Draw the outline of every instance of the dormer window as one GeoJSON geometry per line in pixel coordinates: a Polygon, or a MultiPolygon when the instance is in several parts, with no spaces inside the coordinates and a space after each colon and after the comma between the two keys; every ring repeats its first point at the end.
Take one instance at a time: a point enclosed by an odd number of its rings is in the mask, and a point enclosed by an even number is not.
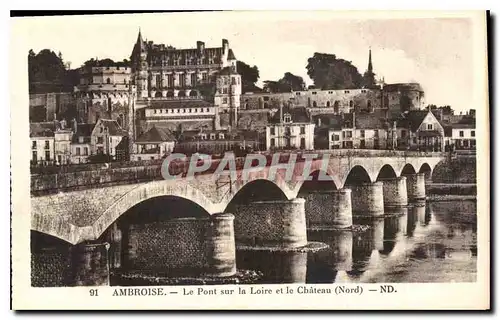
{"type": "Polygon", "coordinates": [[[215,140],[216,136],[214,133],[211,133],[210,135],[210,139],[213,140],[215,140]]]}
{"type": "Polygon", "coordinates": [[[284,124],[285,123],[291,123],[291,115],[289,113],[285,113],[283,117],[284,124]]]}
{"type": "Polygon", "coordinates": [[[225,138],[223,133],[219,133],[219,139],[224,139],[225,138]]]}

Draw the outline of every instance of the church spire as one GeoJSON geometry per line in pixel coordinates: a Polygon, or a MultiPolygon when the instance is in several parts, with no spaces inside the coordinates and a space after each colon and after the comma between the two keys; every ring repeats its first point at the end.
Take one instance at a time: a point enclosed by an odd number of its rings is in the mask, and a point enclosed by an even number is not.
{"type": "Polygon", "coordinates": [[[143,41],[141,33],[141,30],[139,26],[138,38],[137,39],[137,43],[142,43],[143,41]]]}
{"type": "Polygon", "coordinates": [[[368,72],[373,72],[372,58],[371,51],[371,47],[369,47],[369,54],[368,69],[367,68],[368,72]]]}

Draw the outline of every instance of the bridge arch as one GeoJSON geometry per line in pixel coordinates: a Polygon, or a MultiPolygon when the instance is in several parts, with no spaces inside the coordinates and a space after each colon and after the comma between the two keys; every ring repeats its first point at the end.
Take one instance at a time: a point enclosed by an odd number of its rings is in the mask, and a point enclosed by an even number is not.
{"type": "Polygon", "coordinates": [[[425,175],[425,180],[430,180],[432,176],[432,169],[428,163],[423,163],[420,168],[419,173],[424,173],[425,175]]]}
{"type": "Polygon", "coordinates": [[[403,167],[400,175],[410,174],[414,174],[417,173],[414,166],[410,163],[408,163],[403,166],[405,167],[403,167]]]}
{"type": "Polygon", "coordinates": [[[263,179],[255,179],[240,187],[228,203],[224,212],[233,213],[230,211],[234,210],[235,205],[248,203],[256,201],[286,200],[288,199],[288,197],[281,187],[277,185],[274,181],[263,179]]]}
{"type": "Polygon", "coordinates": [[[360,165],[356,165],[350,169],[349,173],[346,177],[343,183],[344,187],[352,185],[359,185],[365,183],[371,183],[372,181],[369,174],[366,169],[362,166],[360,165]]]}
{"type": "Polygon", "coordinates": [[[385,164],[379,171],[377,178],[377,181],[383,179],[385,179],[396,178],[397,176],[395,169],[390,165],[389,164],[385,164]]]}
{"type": "Polygon", "coordinates": [[[301,195],[308,194],[313,192],[320,191],[336,190],[339,188],[335,182],[334,178],[327,173],[322,170],[315,170],[308,176],[308,180],[304,180],[296,187],[297,191],[297,197],[300,197],[301,195]]]}
{"type": "Polygon", "coordinates": [[[141,185],[125,194],[108,208],[104,212],[93,225],[93,232],[96,239],[100,237],[108,228],[113,223],[122,215],[135,206],[149,199],[170,196],[187,200],[195,204],[208,213],[212,213],[213,203],[199,190],[191,186],[185,181],[174,180],[170,181],[161,180],[163,181],[156,181],[141,185]]]}

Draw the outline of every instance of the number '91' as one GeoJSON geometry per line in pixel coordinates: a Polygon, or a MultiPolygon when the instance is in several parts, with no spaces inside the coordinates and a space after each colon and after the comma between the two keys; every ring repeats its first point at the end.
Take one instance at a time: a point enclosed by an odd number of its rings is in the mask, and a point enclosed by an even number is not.
{"type": "Polygon", "coordinates": [[[98,296],[98,289],[90,289],[89,292],[90,296],[98,296]]]}

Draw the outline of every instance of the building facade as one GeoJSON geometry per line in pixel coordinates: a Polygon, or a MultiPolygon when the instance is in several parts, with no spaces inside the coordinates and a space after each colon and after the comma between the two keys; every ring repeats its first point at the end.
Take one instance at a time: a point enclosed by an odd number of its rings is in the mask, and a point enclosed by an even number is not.
{"type": "Polygon", "coordinates": [[[301,108],[281,107],[279,111],[275,113],[266,129],[266,149],[269,150],[291,149],[312,150],[314,149],[314,132],[315,124],[311,123],[311,119],[310,115],[305,108],[301,108]]]}
{"type": "Polygon", "coordinates": [[[158,122],[183,123],[187,130],[195,129],[207,124],[214,129],[218,129],[236,125],[241,93],[241,78],[236,69],[236,58],[227,40],[223,38],[221,47],[206,48],[204,42],[197,41],[196,48],[188,49],[178,49],[162,44],[156,44],[151,41],[144,41],[140,31],[130,58],[132,63],[132,80],[137,89],[136,109],[145,109],[144,115],[142,132],[148,131],[153,120],[158,127],[158,122]],[[165,111],[162,119],[149,109],[158,109],[157,103],[161,104],[160,109],[165,111]],[[166,111],[176,109],[173,113],[166,111]]]}
{"type": "Polygon", "coordinates": [[[140,136],[138,138],[134,143],[134,152],[130,155],[131,161],[135,161],[150,160],[160,159],[169,154],[173,152],[175,145],[176,140],[173,134],[167,130],[155,127],[152,128],[140,136]]]}
{"type": "Polygon", "coordinates": [[[402,118],[398,120],[397,129],[398,135],[398,149],[416,150],[423,151],[445,151],[445,134],[443,126],[431,111],[427,110],[414,110],[404,113],[402,118]]]}
{"type": "Polygon", "coordinates": [[[116,148],[120,143],[123,138],[127,135],[127,132],[123,130],[116,120],[103,119],[99,119],[92,131],[91,138],[91,155],[107,155],[111,157],[111,159],[116,159],[117,152],[116,148]]]}

